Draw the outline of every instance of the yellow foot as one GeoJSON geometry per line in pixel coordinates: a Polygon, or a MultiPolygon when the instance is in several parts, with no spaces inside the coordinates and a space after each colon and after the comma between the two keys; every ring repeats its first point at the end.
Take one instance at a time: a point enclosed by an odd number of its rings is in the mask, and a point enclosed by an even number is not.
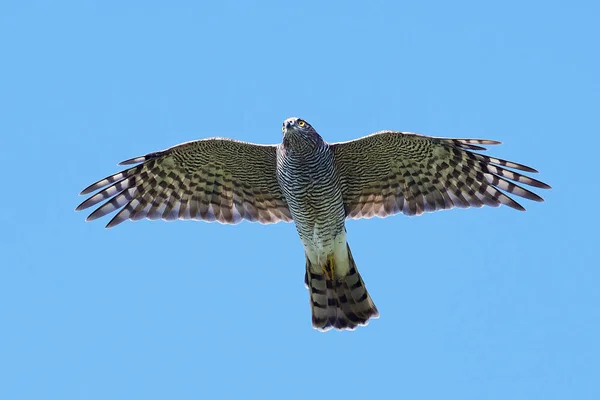
{"type": "Polygon", "coordinates": [[[333,254],[329,256],[328,255],[327,262],[323,267],[323,272],[325,275],[327,280],[333,281],[335,276],[335,272],[333,254]]]}

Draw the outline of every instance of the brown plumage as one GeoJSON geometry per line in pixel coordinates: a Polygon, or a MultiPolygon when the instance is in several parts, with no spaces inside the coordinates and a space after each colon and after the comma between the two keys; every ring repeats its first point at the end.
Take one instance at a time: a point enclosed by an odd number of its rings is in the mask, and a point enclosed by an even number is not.
{"type": "Polygon", "coordinates": [[[376,216],[383,217],[401,212],[406,215],[419,215],[426,212],[444,209],[489,206],[496,207],[503,204],[521,211],[525,210],[522,206],[500,190],[535,201],[544,201],[541,197],[509,180],[544,189],[551,188],[547,184],[510,170],[504,167],[536,173],[535,169],[516,163],[472,152],[487,150],[479,145],[496,145],[501,143],[490,140],[437,138],[392,131],[383,131],[352,141],[332,144],[335,164],[339,173],[347,217],[355,219],[376,216]]]}
{"type": "Polygon", "coordinates": [[[276,147],[242,142],[229,139],[213,138],[184,143],[165,150],[123,161],[119,165],[140,164],[121,172],[107,177],[91,185],[82,191],[82,196],[103,189],[79,205],[76,210],[82,210],[108,200],[88,217],[88,221],[97,219],[116,210],[120,210],[105,227],[113,227],[128,219],[135,220],[146,218],[153,220],[191,219],[227,223],[239,223],[243,219],[264,223],[287,222],[293,221],[276,178],[276,147]]]}
{"type": "Polygon", "coordinates": [[[190,219],[236,223],[245,220],[269,223],[294,221],[306,254],[305,282],[309,290],[313,326],[319,330],[352,329],[379,315],[358,271],[346,239],[345,220],[398,214],[415,215],[442,209],[506,205],[521,211],[525,209],[508,195],[513,195],[536,201],[543,201],[541,197],[518,184],[548,189],[549,185],[512,170],[536,173],[534,169],[520,164],[480,154],[485,145],[500,144],[493,140],[437,138],[396,131],[383,131],[348,142],[328,144],[307,122],[296,117],[284,121],[282,143],[278,145],[260,145],[219,138],[194,141],[122,162],[137,165],[92,184],[81,192],[89,197],[76,208],[82,210],[102,203],[87,219],[93,220],[117,211],[106,227],[113,227],[128,219],[190,219]]]}

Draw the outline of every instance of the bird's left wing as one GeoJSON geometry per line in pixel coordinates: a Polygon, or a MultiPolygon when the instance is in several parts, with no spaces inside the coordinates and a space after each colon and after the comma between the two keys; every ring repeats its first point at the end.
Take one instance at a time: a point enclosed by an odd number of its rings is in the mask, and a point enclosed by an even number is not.
{"type": "Polygon", "coordinates": [[[82,191],[81,196],[100,190],[78,206],[77,211],[105,202],[90,215],[87,220],[94,220],[114,211],[120,210],[106,226],[112,227],[128,219],[137,220],[142,218],[171,220],[178,219],[190,219],[236,223],[243,219],[265,223],[272,223],[280,221],[291,222],[292,217],[276,178],[276,145],[261,145],[220,138],[210,138],[181,144],[165,150],[121,162],[120,165],[139,164],[128,169],[100,180],[82,191]]]}
{"type": "Polygon", "coordinates": [[[540,196],[520,186],[516,182],[540,188],[551,188],[547,184],[513,171],[507,168],[536,173],[534,169],[523,165],[474,152],[486,149],[479,145],[494,145],[500,143],[492,140],[435,138],[405,132],[383,131],[356,140],[331,144],[340,181],[347,218],[359,219],[376,216],[383,217],[401,212],[407,215],[419,215],[423,213],[442,209],[506,205],[519,210],[525,210],[522,206],[502,191],[535,201],[544,201],[540,196]]]}

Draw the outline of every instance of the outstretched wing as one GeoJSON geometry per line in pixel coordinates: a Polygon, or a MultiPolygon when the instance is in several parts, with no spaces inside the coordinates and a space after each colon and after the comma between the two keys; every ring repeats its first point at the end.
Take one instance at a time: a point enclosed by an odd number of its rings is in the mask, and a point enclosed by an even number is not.
{"type": "Polygon", "coordinates": [[[525,210],[522,206],[502,191],[535,201],[544,201],[540,196],[520,186],[515,182],[546,189],[551,187],[544,183],[506,168],[536,173],[534,169],[523,165],[473,152],[487,149],[479,145],[493,145],[501,143],[492,140],[435,138],[415,134],[391,131],[382,131],[353,141],[331,144],[334,153],[335,163],[340,179],[347,218],[359,219],[376,216],[383,217],[401,212],[407,215],[418,215],[427,212],[456,207],[480,207],[484,205],[496,207],[503,204],[519,210],[525,210]]]}
{"type": "Polygon", "coordinates": [[[172,220],[177,219],[216,220],[222,223],[238,223],[243,219],[262,223],[289,222],[292,218],[276,178],[276,146],[254,144],[220,138],[210,138],[186,143],[161,151],[124,161],[118,165],[140,164],[100,180],[82,191],[81,196],[100,190],[80,204],[76,210],[82,210],[106,201],[88,217],[88,221],[99,218],[114,211],[120,210],[106,226],[112,227],[128,219],[137,220],[142,218],[172,220]]]}

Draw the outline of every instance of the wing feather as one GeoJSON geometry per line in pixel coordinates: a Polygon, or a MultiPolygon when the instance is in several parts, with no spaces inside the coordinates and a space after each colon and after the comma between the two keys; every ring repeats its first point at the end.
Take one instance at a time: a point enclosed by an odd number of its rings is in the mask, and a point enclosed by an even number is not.
{"type": "Polygon", "coordinates": [[[526,210],[509,195],[513,195],[536,201],[544,201],[541,197],[516,183],[547,189],[551,188],[547,184],[512,170],[536,173],[535,169],[518,163],[477,153],[486,149],[481,145],[495,145],[501,142],[483,139],[454,139],[431,137],[409,133],[390,131],[383,131],[352,141],[332,144],[336,168],[339,174],[347,218],[369,218],[376,215],[382,217],[399,213],[414,215],[445,209],[489,206],[496,207],[503,204],[518,210],[526,210]]]}
{"type": "Polygon", "coordinates": [[[179,219],[191,219],[234,224],[244,219],[263,223],[288,222],[293,220],[276,178],[276,146],[260,145],[219,138],[210,138],[186,143],[161,151],[123,161],[120,165],[137,165],[95,182],[82,191],[80,195],[91,195],[77,207],[77,211],[98,206],[88,217],[88,222],[118,211],[106,226],[113,227],[127,220],[154,219],[172,220],[179,219]]]}

